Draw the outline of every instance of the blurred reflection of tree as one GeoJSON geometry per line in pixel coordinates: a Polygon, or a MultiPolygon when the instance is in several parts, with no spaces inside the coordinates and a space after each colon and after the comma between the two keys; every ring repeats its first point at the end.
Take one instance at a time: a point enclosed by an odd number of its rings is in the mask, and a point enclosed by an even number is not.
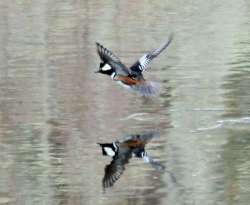
{"type": "MultiPolygon", "coordinates": [[[[249,170],[250,170],[250,132],[249,125],[239,123],[236,125],[233,123],[225,127],[225,131],[228,138],[227,143],[223,147],[222,157],[224,165],[225,180],[224,183],[225,191],[226,195],[225,196],[228,204],[243,203],[250,200],[249,189],[248,183],[250,180],[249,170]]],[[[234,57],[234,61],[228,65],[231,67],[230,73],[225,78],[225,83],[223,84],[224,94],[225,112],[223,115],[224,118],[236,118],[236,119],[249,117],[250,113],[250,58],[249,60],[250,52],[249,48],[250,38],[238,44],[239,50],[234,57]]]]}

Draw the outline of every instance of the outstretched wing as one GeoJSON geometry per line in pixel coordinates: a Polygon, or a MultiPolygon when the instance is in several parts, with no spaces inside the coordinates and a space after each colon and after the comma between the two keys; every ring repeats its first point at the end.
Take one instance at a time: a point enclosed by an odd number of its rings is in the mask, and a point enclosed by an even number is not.
{"type": "Polygon", "coordinates": [[[118,74],[127,76],[130,73],[128,68],[120,61],[120,59],[109,50],[100,44],[101,43],[96,42],[97,50],[98,53],[102,61],[106,64],[106,63],[110,65],[113,70],[118,74]]]}
{"type": "Polygon", "coordinates": [[[173,38],[173,35],[171,34],[167,41],[162,45],[158,48],[151,51],[145,54],[137,61],[130,67],[131,70],[136,72],[139,73],[147,69],[150,62],[156,57],[165,49],[168,47],[171,42],[173,38]]]}
{"type": "Polygon", "coordinates": [[[98,53],[102,61],[105,62],[113,61],[116,62],[121,63],[120,59],[109,50],[100,44],[101,43],[96,42],[97,50],[98,53]]]}
{"type": "Polygon", "coordinates": [[[105,173],[102,181],[103,185],[103,188],[108,188],[113,186],[116,181],[120,178],[123,173],[125,169],[125,164],[127,164],[132,155],[131,154],[131,150],[129,149],[128,148],[125,152],[121,153],[114,157],[110,164],[105,166],[105,173]]]}

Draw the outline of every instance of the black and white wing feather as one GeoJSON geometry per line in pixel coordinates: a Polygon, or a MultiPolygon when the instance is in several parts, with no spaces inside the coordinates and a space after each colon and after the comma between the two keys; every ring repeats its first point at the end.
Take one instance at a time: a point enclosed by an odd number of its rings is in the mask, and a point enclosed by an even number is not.
{"type": "Polygon", "coordinates": [[[96,41],[97,51],[102,61],[106,64],[106,63],[110,65],[113,70],[115,70],[116,73],[121,75],[125,75],[126,76],[130,74],[130,72],[128,68],[122,63],[118,57],[109,50],[99,43],[97,42],[96,41]]]}
{"type": "Polygon", "coordinates": [[[168,47],[171,42],[173,38],[173,35],[171,34],[167,41],[162,45],[158,48],[151,51],[145,54],[137,61],[130,67],[131,70],[139,73],[146,70],[147,69],[150,62],[156,57],[164,50],[168,47]]]}
{"type": "Polygon", "coordinates": [[[103,62],[107,62],[112,61],[121,63],[119,62],[121,62],[120,59],[109,50],[100,44],[101,43],[96,42],[97,50],[98,53],[100,57],[103,62]]]}
{"type": "Polygon", "coordinates": [[[129,162],[129,160],[132,156],[131,151],[130,149],[126,149],[126,151],[121,154],[116,155],[108,166],[107,164],[105,168],[105,173],[102,181],[103,185],[103,188],[108,188],[113,186],[116,181],[120,178],[123,173],[125,169],[125,165],[129,162]]]}
{"type": "Polygon", "coordinates": [[[108,165],[105,168],[105,174],[103,180],[103,187],[106,188],[113,186],[116,181],[120,178],[123,173],[125,169],[124,164],[119,161],[115,160],[111,160],[113,161],[108,165]]]}

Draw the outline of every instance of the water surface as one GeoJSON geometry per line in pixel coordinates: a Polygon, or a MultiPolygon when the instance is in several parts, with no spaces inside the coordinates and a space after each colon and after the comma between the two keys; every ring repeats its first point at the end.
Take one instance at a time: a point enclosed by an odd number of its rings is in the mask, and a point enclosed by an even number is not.
{"type": "Polygon", "coordinates": [[[174,204],[201,204],[208,205],[249,204],[250,196],[250,64],[249,56],[250,52],[250,4],[247,0],[197,1],[132,1],[42,0],[13,0],[0,2],[0,181],[0,204],[82,204],[86,205],[99,204],[174,204]],[[170,47],[153,62],[149,71],[145,73],[145,77],[160,83],[161,87],[160,95],[152,99],[144,99],[132,93],[127,93],[105,76],[97,75],[93,73],[98,67],[99,59],[96,53],[95,42],[100,42],[113,51],[127,64],[131,64],[145,52],[160,45],[173,32],[174,39],[170,47]],[[96,142],[111,142],[127,134],[139,133],[147,130],[159,130],[160,136],[147,145],[147,152],[174,174],[178,182],[173,181],[168,172],[159,172],[138,159],[132,159],[126,167],[126,171],[113,188],[103,191],[101,183],[105,166],[110,160],[102,155],[96,142]]]}

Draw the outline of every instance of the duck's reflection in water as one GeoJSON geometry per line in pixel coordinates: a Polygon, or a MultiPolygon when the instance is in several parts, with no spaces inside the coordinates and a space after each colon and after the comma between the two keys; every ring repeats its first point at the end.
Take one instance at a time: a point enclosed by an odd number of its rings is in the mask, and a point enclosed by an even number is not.
{"type": "Polygon", "coordinates": [[[150,131],[139,134],[133,134],[124,136],[124,141],[115,141],[111,143],[97,143],[101,146],[103,155],[112,157],[111,163],[105,166],[104,172],[105,171],[103,179],[103,188],[107,188],[113,186],[115,182],[119,179],[125,170],[125,166],[129,161],[132,157],[140,158],[144,160],[144,162],[148,163],[152,166],[159,171],[165,171],[165,166],[160,163],[156,161],[150,156],[148,154],[145,149],[146,144],[155,136],[159,135],[159,132],[153,131],[150,131]]]}

